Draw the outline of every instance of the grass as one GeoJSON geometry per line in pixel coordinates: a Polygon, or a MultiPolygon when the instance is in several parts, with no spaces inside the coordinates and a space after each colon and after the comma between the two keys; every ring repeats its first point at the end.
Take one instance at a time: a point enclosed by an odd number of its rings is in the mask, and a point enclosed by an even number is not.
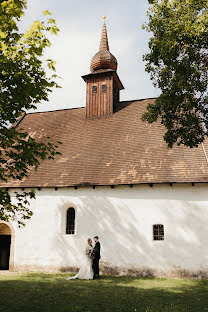
{"type": "Polygon", "coordinates": [[[119,311],[126,312],[187,312],[208,311],[208,280],[170,279],[141,278],[127,277],[103,277],[99,280],[92,281],[80,280],[74,280],[66,281],[65,278],[70,275],[65,273],[59,274],[45,274],[41,273],[19,274],[8,274],[0,275],[0,312],[38,311],[77,312],[115,312],[119,311]]]}

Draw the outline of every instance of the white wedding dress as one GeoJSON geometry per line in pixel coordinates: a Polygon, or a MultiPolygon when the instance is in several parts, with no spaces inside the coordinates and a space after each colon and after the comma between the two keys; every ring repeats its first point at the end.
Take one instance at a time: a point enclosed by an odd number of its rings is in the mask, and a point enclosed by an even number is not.
{"type": "Polygon", "coordinates": [[[85,253],[82,259],[80,269],[78,273],[75,276],[67,278],[66,280],[77,279],[85,279],[89,280],[93,279],[93,278],[92,259],[90,255],[93,249],[94,248],[88,245],[86,247],[85,253]]]}

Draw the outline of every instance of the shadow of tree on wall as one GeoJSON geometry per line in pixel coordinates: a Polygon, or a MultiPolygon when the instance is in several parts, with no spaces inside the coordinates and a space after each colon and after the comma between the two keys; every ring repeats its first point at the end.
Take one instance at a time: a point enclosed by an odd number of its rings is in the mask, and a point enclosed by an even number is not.
{"type": "MultiPolygon", "coordinates": [[[[181,276],[186,276],[204,278],[208,278],[207,263],[208,263],[207,242],[207,233],[208,215],[208,206],[207,209],[207,213],[203,204],[199,207],[194,201],[192,202],[184,201],[183,206],[179,207],[175,206],[174,202],[169,202],[166,210],[164,207],[161,210],[167,219],[171,221],[166,231],[166,236],[168,240],[168,244],[164,247],[168,248],[168,253],[170,258],[175,259],[175,267],[180,268],[181,263],[185,263],[193,267],[196,262],[200,263],[200,267],[197,272],[196,270],[192,273],[185,270],[181,270],[181,276]]],[[[165,253],[164,255],[164,261],[165,259],[165,253]]]]}
{"type": "MultiPolygon", "coordinates": [[[[67,257],[69,262],[69,268],[70,266],[70,257],[76,257],[75,261],[79,264],[86,245],[87,238],[99,235],[102,246],[102,261],[106,263],[106,269],[108,265],[108,262],[115,262],[115,253],[117,257],[116,261],[118,265],[123,265],[128,263],[133,254],[140,254],[143,258],[148,256],[148,239],[139,232],[139,225],[135,219],[133,214],[130,213],[124,203],[115,205],[107,198],[96,196],[89,197],[87,196],[81,196],[78,200],[77,207],[78,205],[77,218],[76,222],[78,223],[77,232],[75,236],[68,237],[61,235],[55,237],[54,242],[54,246],[58,251],[62,259],[67,257]],[[120,210],[122,208],[122,215],[121,217],[120,210]],[[70,254],[66,251],[70,249],[70,254]],[[107,262],[104,260],[108,258],[107,262]],[[134,237],[132,240],[132,234],[134,237]]],[[[61,213],[62,208],[66,201],[64,201],[59,207],[61,213]]],[[[139,263],[139,259],[134,259],[135,263],[139,263]]],[[[113,273],[111,270],[107,273],[113,273]]]]}
{"type": "Polygon", "coordinates": [[[208,299],[207,295],[208,287],[208,281],[188,280],[150,279],[149,278],[141,279],[130,277],[105,277],[97,281],[65,280],[66,274],[24,274],[26,275],[8,276],[0,276],[0,298],[1,312],[32,311],[49,311],[72,312],[77,311],[108,312],[112,311],[115,312],[119,311],[128,312],[132,311],[147,312],[188,312],[207,311],[208,307],[208,299]]]}
{"type": "Polygon", "coordinates": [[[169,276],[174,276],[174,270],[178,270],[178,276],[205,277],[203,272],[191,272],[185,271],[181,265],[185,262],[190,264],[193,258],[199,262],[206,265],[208,258],[206,250],[205,234],[199,229],[207,227],[208,220],[204,210],[204,206],[199,208],[195,202],[184,201],[182,206],[176,204],[175,200],[184,198],[179,194],[179,198],[175,198],[174,194],[167,193],[167,198],[162,197],[162,201],[167,199],[167,206],[158,202],[161,195],[159,191],[151,199],[154,203],[155,207],[160,210],[160,217],[170,225],[167,229],[165,225],[165,242],[152,242],[152,234],[151,221],[149,236],[142,231],[142,214],[140,219],[135,218],[134,209],[129,209],[131,203],[128,204],[128,200],[137,199],[148,199],[137,192],[128,191],[122,201],[122,195],[115,191],[110,197],[108,191],[86,190],[82,190],[73,191],[70,196],[60,197],[59,207],[58,207],[61,218],[63,218],[63,206],[70,200],[74,198],[77,209],[77,220],[78,226],[75,236],[68,237],[61,234],[55,236],[52,242],[52,247],[57,250],[62,261],[61,266],[63,269],[79,267],[81,257],[84,252],[86,241],[89,236],[99,235],[102,245],[102,259],[103,269],[109,274],[118,273],[122,266],[128,266],[127,274],[136,274],[155,276],[154,270],[148,269],[150,263],[155,263],[155,269],[159,263],[165,267],[173,267],[173,272],[169,271],[169,276]],[[112,270],[112,263],[116,264],[112,270]],[[114,200],[119,197],[119,201],[114,200]]]}

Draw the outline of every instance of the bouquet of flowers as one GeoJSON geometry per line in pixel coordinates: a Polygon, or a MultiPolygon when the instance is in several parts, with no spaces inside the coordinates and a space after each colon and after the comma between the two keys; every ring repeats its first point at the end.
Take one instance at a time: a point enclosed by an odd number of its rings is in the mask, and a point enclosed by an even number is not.
{"type": "Polygon", "coordinates": [[[86,255],[88,255],[91,259],[92,257],[93,250],[91,249],[86,249],[86,255]]]}

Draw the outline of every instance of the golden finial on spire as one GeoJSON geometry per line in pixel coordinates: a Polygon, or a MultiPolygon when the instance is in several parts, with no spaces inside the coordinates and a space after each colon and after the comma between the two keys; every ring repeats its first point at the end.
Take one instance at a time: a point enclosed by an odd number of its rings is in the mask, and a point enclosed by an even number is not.
{"type": "Polygon", "coordinates": [[[106,15],[103,16],[104,24],[106,21],[106,15]]]}

